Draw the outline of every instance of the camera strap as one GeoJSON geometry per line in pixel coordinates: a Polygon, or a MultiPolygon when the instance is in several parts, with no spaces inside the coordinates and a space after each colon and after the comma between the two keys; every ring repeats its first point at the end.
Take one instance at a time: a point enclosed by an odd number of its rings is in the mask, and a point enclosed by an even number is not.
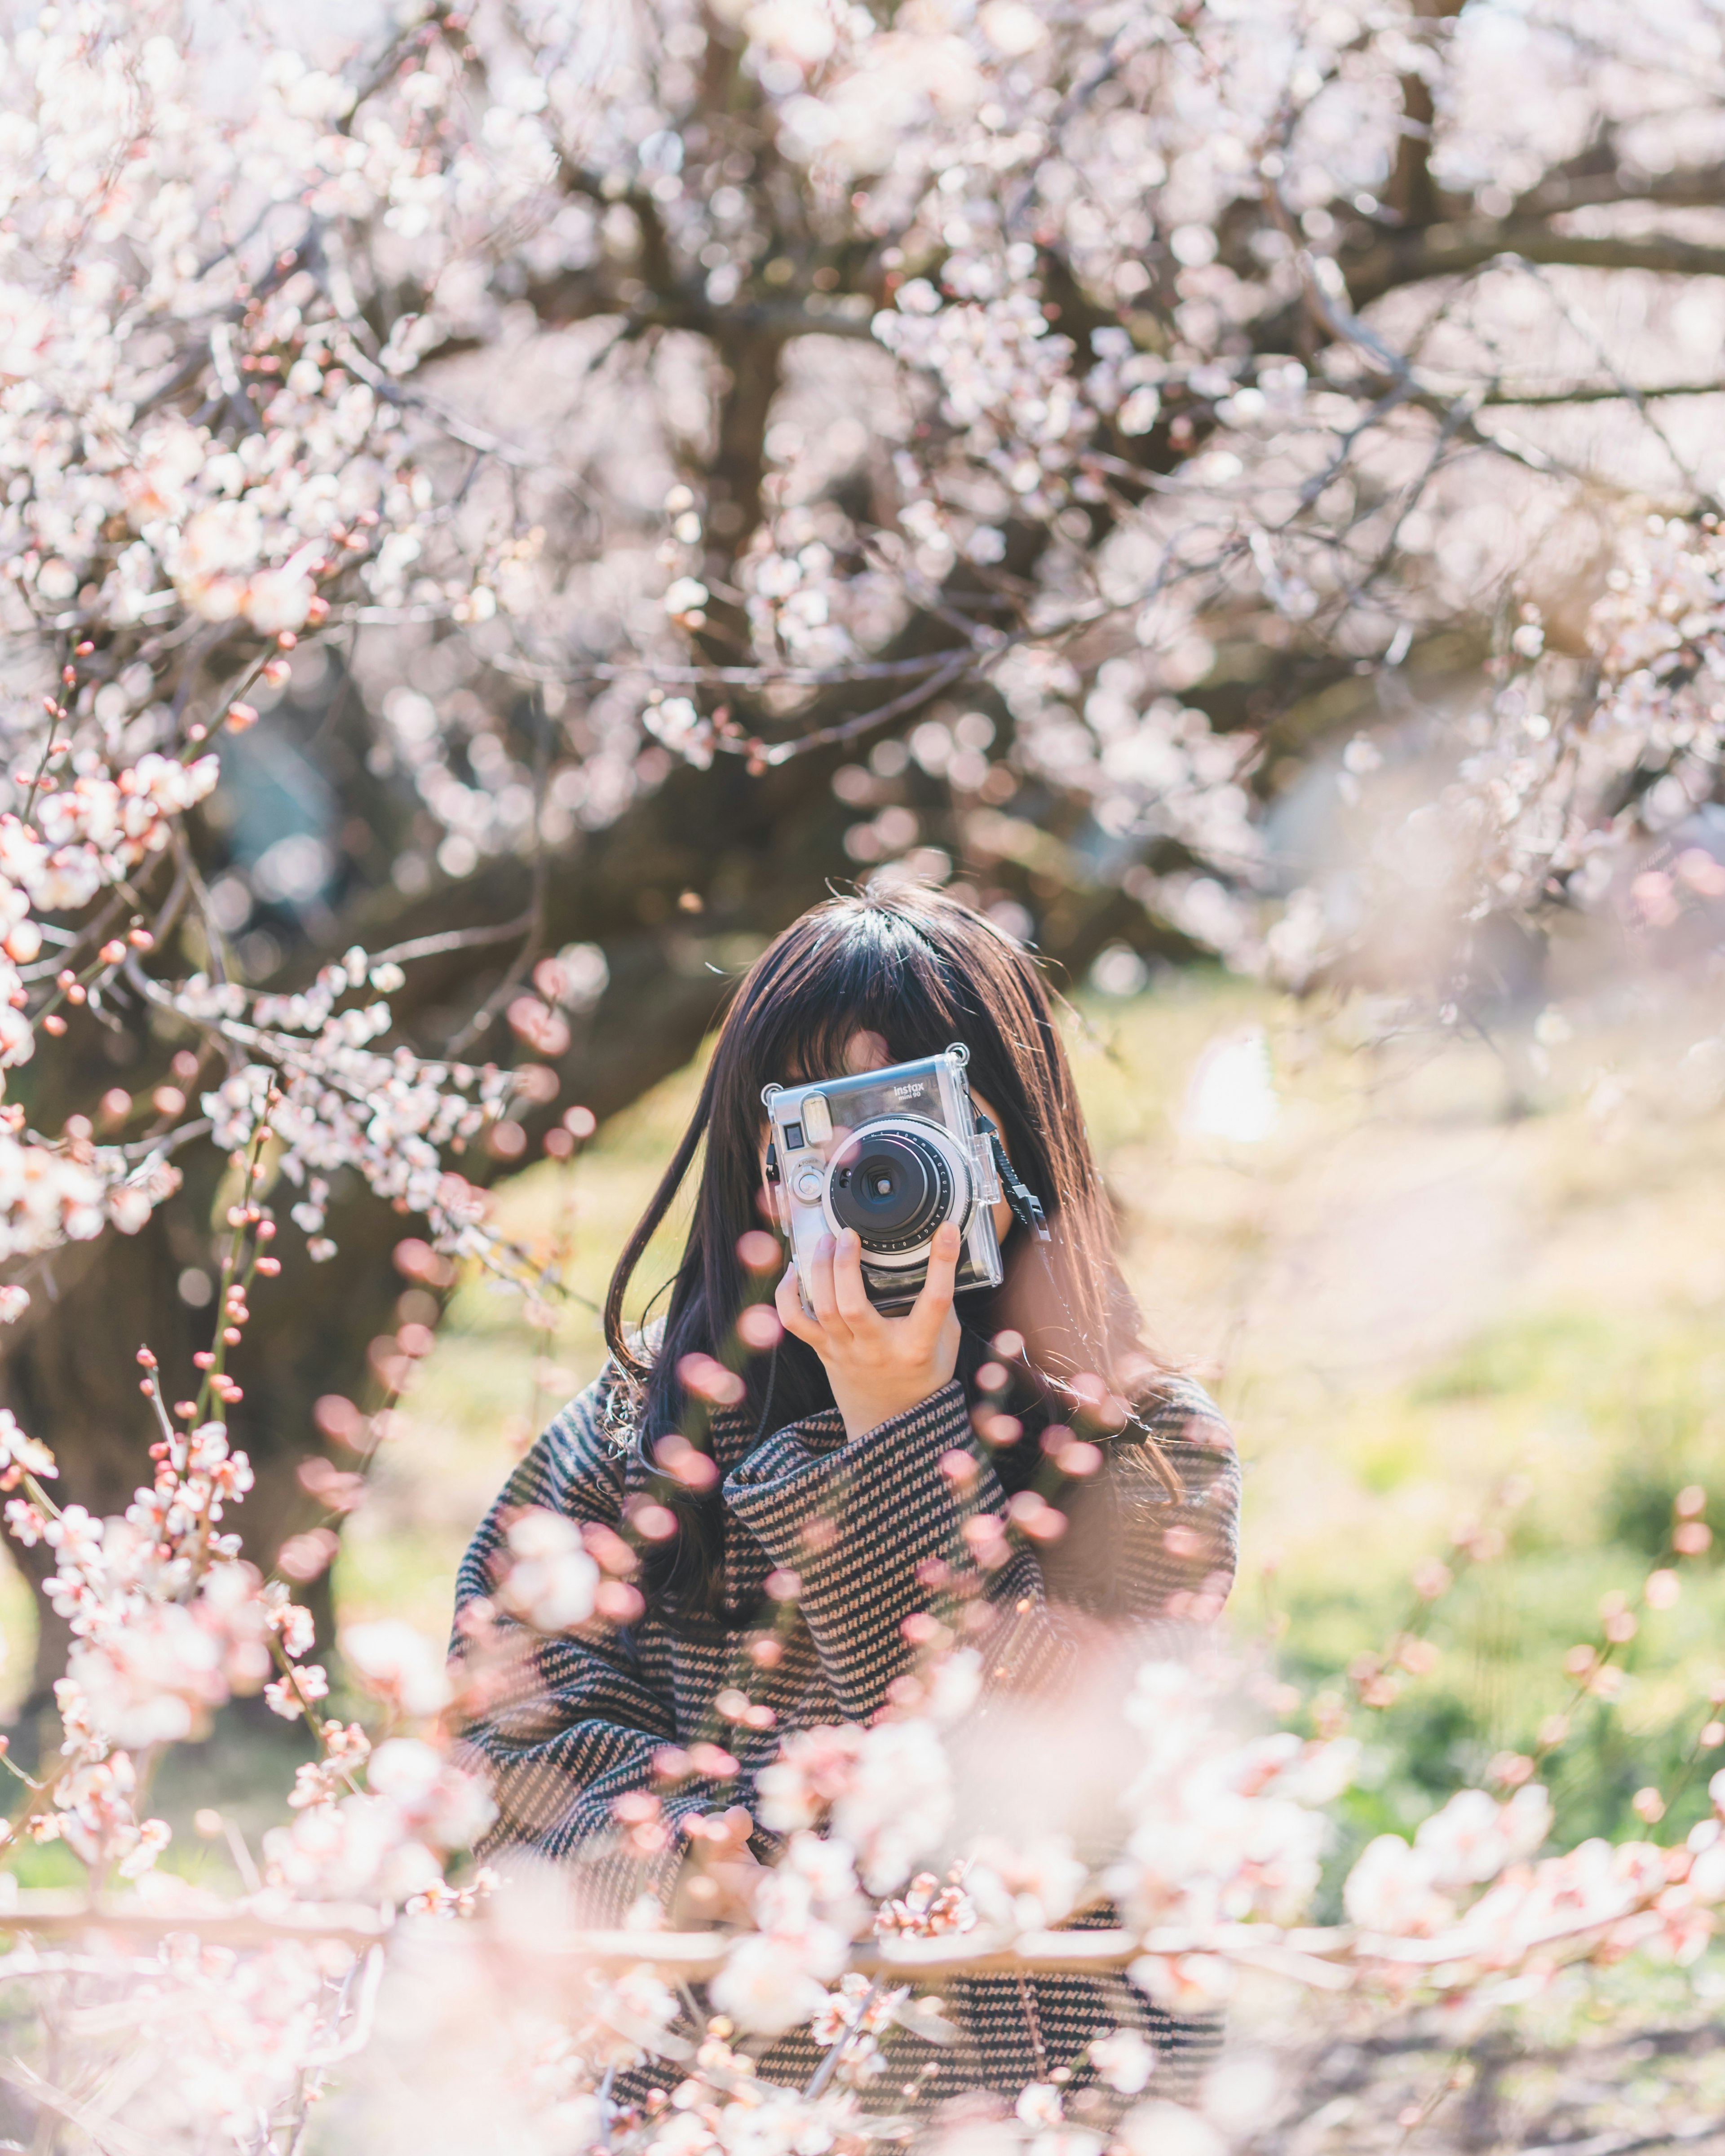
{"type": "Polygon", "coordinates": [[[977,1127],[987,1135],[1004,1195],[1014,1217],[1041,1242],[1051,1240],[1042,1203],[1017,1173],[1006,1152],[999,1134],[990,1118],[978,1111],[976,1116],[977,1127]]]}

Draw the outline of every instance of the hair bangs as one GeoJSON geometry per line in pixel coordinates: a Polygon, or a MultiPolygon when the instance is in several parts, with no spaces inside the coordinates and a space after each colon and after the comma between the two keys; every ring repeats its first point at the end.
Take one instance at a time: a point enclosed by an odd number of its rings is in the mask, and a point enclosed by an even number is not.
{"type": "Polygon", "coordinates": [[[847,1070],[852,1041],[861,1031],[879,1034],[895,1061],[934,1055],[966,1035],[975,1006],[960,993],[942,953],[908,915],[881,910],[860,917],[831,916],[818,922],[813,934],[783,952],[783,963],[751,978],[732,1014],[738,1023],[735,1047],[758,1086],[814,1081],[847,1070]]]}

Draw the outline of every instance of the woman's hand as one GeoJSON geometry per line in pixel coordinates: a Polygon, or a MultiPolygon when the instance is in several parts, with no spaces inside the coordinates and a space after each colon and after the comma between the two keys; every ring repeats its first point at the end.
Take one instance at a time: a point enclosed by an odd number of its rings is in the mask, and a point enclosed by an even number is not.
{"type": "Polygon", "coordinates": [[[960,1330],[953,1304],[954,1282],[962,1244],[958,1227],[947,1221],[934,1235],[925,1285],[911,1308],[900,1317],[886,1317],[870,1302],[863,1281],[860,1238],[848,1229],[836,1240],[824,1235],[817,1245],[809,1283],[813,1317],[802,1306],[794,1265],[787,1270],[776,1291],[776,1306],[784,1328],[814,1348],[823,1362],[849,1438],[853,1439],[921,1404],[951,1380],[956,1366],[960,1330]]]}
{"type": "Polygon", "coordinates": [[[747,1844],[756,1823],[745,1808],[732,1805],[726,1813],[690,1820],[685,1826],[691,1836],[689,1851],[671,1900],[671,1922],[693,1927],[726,1922],[749,1922],[755,1892],[765,1872],[747,1844]]]}

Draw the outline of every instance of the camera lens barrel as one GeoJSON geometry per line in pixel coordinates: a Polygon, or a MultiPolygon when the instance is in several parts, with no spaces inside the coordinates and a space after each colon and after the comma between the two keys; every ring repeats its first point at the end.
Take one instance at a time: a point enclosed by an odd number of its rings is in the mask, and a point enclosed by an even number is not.
{"type": "Polygon", "coordinates": [[[943,1148],[919,1132],[901,1126],[862,1131],[831,1171],[829,1201],[834,1219],[857,1234],[865,1251],[882,1255],[913,1250],[927,1242],[943,1220],[968,1209],[968,1193],[955,1205],[954,1178],[943,1148]]]}

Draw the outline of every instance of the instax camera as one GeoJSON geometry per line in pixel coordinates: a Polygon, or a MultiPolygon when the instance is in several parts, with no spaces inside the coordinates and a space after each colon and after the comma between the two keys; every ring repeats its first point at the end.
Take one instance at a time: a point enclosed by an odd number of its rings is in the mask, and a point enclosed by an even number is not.
{"type": "Polygon", "coordinates": [[[1013,1173],[993,1126],[973,1106],[967,1076],[968,1049],[956,1044],[937,1055],[867,1073],[789,1087],[768,1085],[762,1095],[772,1124],[766,1168],[782,1228],[788,1237],[805,1308],[814,1248],[820,1236],[853,1229],[860,1239],[863,1281],[870,1301],[886,1313],[907,1309],[924,1285],[933,1234],[946,1220],[956,1223],[963,1239],[956,1283],[957,1290],[998,1286],[1004,1275],[991,1208],[1001,1199],[1004,1181],[1014,1211],[1045,1237],[1040,1206],[1013,1173]]]}

